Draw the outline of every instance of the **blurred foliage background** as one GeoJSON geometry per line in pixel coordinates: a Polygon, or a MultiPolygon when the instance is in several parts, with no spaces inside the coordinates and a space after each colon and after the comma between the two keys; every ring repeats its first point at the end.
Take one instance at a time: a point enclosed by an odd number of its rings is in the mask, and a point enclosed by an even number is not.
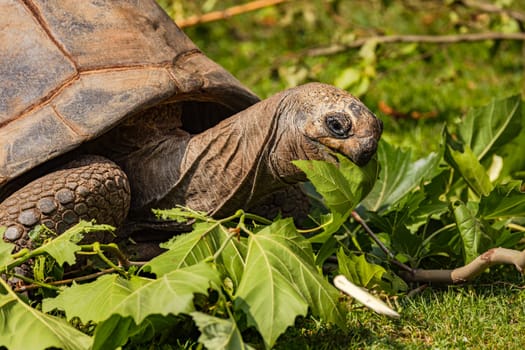
{"type": "Polygon", "coordinates": [[[501,98],[523,93],[525,89],[524,73],[525,55],[524,39],[525,13],[525,2],[520,0],[475,1],[471,0],[454,1],[420,0],[314,0],[310,1],[158,0],[161,5],[208,56],[218,62],[262,98],[266,97],[286,88],[311,81],[319,81],[336,85],[358,95],[385,123],[384,139],[396,145],[414,148],[413,157],[418,158],[436,149],[440,143],[442,124],[446,121],[449,126],[457,125],[468,108],[485,104],[494,98],[501,98]],[[220,20],[186,26],[184,21],[193,17],[201,18],[204,14],[253,4],[262,5],[260,9],[229,17],[219,13],[220,20]],[[401,42],[391,43],[378,43],[373,37],[392,36],[422,35],[459,41],[450,43],[401,42]],[[464,35],[490,32],[505,36],[520,36],[510,39],[464,41],[464,35]]]}

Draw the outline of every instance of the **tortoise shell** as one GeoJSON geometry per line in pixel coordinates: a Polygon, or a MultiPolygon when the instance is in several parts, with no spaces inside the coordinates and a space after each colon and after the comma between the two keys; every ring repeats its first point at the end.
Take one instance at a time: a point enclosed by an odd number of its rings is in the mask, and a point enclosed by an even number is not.
{"type": "MultiPolygon", "coordinates": [[[[227,111],[221,118],[225,118],[257,102],[258,98],[225,70],[204,55],[153,0],[130,1],[116,0],[94,0],[30,1],[4,0],[0,5],[0,36],[3,47],[0,57],[0,196],[10,182],[40,165],[106,133],[129,116],[160,104],[190,100],[217,104],[227,111]]],[[[190,118],[200,118],[197,113],[190,118]]]]}

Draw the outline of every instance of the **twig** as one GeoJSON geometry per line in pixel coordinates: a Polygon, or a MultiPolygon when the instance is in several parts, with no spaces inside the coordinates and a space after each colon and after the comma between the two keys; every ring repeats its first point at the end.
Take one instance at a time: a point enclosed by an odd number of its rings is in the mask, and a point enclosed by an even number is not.
{"type": "Polygon", "coordinates": [[[419,269],[404,275],[403,278],[411,282],[431,282],[453,284],[466,282],[472,280],[484,271],[491,266],[498,264],[509,264],[514,265],[519,272],[523,274],[525,267],[525,251],[520,251],[503,248],[493,248],[482,254],[467,265],[451,270],[427,270],[419,269]]]}
{"type": "MultiPolygon", "coordinates": [[[[79,282],[94,279],[102,275],[103,275],[115,272],[115,269],[112,268],[104,270],[95,273],[83,276],[62,280],[49,282],[45,285],[56,286],[70,284],[74,282],[79,282]]],[[[23,292],[35,289],[42,287],[42,284],[31,284],[29,285],[25,285],[17,288],[13,290],[16,292],[23,292]]]]}
{"type": "MultiPolygon", "coordinates": [[[[35,288],[39,288],[41,287],[54,290],[59,290],[58,288],[49,283],[37,281],[26,276],[19,274],[13,274],[12,276],[22,281],[28,283],[32,283],[30,284],[35,285],[35,288]]],[[[23,287],[20,287],[15,289],[15,291],[18,291],[18,289],[23,289],[23,287]]]]}
{"type": "Polygon", "coordinates": [[[348,44],[337,44],[325,47],[314,48],[305,50],[300,56],[306,55],[311,57],[337,54],[353,48],[357,48],[362,46],[369,41],[374,41],[378,43],[422,43],[445,44],[465,42],[472,42],[490,40],[512,40],[525,41],[525,33],[510,33],[488,32],[482,33],[457,34],[445,35],[400,35],[374,36],[358,39],[348,44]]]}
{"type": "Polygon", "coordinates": [[[489,3],[485,3],[477,1],[467,0],[459,0],[454,3],[468,7],[481,10],[488,13],[503,13],[516,20],[520,22],[525,22],[525,14],[521,12],[514,10],[506,9],[494,4],[489,3]]]}
{"type": "Polygon", "coordinates": [[[417,287],[418,288],[413,289],[407,293],[407,297],[412,297],[422,292],[426,289],[428,288],[428,284],[423,284],[417,287]]]}
{"type": "Polygon", "coordinates": [[[387,256],[392,263],[410,274],[414,274],[414,270],[412,268],[396,259],[393,253],[386,247],[365,222],[356,211],[352,211],[351,215],[363,228],[367,233],[376,243],[380,248],[387,256]]]}
{"type": "Polygon", "coordinates": [[[197,15],[176,21],[177,25],[181,28],[192,26],[198,24],[221,20],[225,19],[241,14],[257,10],[263,8],[268,7],[289,1],[290,0],[257,0],[244,4],[230,7],[224,10],[210,12],[202,15],[197,15]]]}

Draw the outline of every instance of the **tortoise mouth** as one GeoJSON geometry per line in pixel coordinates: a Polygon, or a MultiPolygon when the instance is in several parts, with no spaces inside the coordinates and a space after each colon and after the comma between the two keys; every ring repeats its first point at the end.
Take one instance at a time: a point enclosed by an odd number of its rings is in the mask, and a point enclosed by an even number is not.
{"type": "Polygon", "coordinates": [[[363,160],[360,160],[357,162],[350,156],[342,152],[338,149],[325,144],[316,139],[308,137],[309,141],[320,151],[318,152],[321,156],[321,160],[323,160],[339,165],[340,162],[337,154],[341,155],[348,159],[355,164],[359,166],[365,165],[371,158],[375,152],[372,153],[369,159],[362,163],[363,160]]]}

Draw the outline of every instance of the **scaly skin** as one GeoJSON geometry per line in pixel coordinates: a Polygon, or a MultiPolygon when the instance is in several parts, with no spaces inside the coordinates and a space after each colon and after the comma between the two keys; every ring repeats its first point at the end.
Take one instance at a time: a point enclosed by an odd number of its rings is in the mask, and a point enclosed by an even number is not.
{"type": "MultiPolygon", "coordinates": [[[[102,157],[94,156],[85,156],[80,159],[70,163],[63,168],[35,180],[13,194],[0,204],[0,226],[5,226],[4,240],[15,243],[18,249],[34,247],[28,236],[28,232],[37,224],[42,224],[59,234],[81,220],[95,220],[99,223],[103,223],[118,226],[122,224],[128,212],[130,200],[130,192],[127,177],[116,164],[102,157]]],[[[108,241],[110,237],[91,237],[89,241],[108,241]]]]}

